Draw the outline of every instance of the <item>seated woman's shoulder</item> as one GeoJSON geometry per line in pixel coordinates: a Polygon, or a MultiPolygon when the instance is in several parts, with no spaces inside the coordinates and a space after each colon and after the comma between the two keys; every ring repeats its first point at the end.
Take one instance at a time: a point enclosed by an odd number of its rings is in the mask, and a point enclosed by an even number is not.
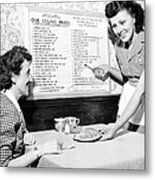
{"type": "Polygon", "coordinates": [[[3,112],[10,112],[8,113],[15,112],[16,111],[15,107],[11,101],[5,94],[6,93],[4,93],[0,91],[0,103],[1,113],[0,111],[1,115],[3,112]]]}

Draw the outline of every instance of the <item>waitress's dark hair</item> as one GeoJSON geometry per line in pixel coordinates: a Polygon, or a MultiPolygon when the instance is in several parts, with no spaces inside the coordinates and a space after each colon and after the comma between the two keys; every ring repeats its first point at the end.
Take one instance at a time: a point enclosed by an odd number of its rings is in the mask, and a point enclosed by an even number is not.
{"type": "Polygon", "coordinates": [[[7,89],[9,89],[12,85],[13,83],[11,79],[12,77],[12,73],[19,75],[22,67],[21,66],[24,61],[24,60],[31,61],[32,61],[32,57],[31,55],[26,48],[19,46],[14,46],[11,50],[7,51],[4,55],[0,56],[0,90],[7,89]]]}
{"type": "Polygon", "coordinates": [[[108,3],[105,8],[105,15],[107,18],[111,18],[115,16],[118,12],[124,9],[126,9],[129,13],[131,16],[135,18],[135,29],[137,33],[142,32],[140,31],[144,31],[144,22],[145,20],[144,11],[140,4],[139,4],[134,1],[113,1],[109,3],[108,3]]]}

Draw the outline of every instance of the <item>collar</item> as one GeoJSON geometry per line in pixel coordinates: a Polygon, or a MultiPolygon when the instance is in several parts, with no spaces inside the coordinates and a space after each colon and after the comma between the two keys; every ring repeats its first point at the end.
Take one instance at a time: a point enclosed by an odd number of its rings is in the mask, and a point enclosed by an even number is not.
{"type": "Polygon", "coordinates": [[[10,90],[7,90],[4,92],[5,94],[11,101],[15,106],[20,114],[21,110],[21,109],[18,102],[13,95],[10,90]]]}
{"type": "MultiPolygon", "coordinates": [[[[135,44],[136,45],[141,45],[139,44],[144,43],[145,39],[145,35],[143,31],[139,33],[135,36],[137,37],[133,36],[133,39],[131,45],[135,44]]],[[[123,42],[119,39],[116,41],[116,46],[121,48],[125,48],[125,43],[123,42]]]]}
{"type": "Polygon", "coordinates": [[[129,61],[136,55],[141,52],[141,51],[144,47],[145,38],[144,36],[144,32],[141,32],[135,36],[131,45],[130,49],[125,49],[123,46],[123,44],[116,44],[115,47],[117,55],[119,58],[120,59],[124,58],[123,59],[123,63],[125,60],[125,62],[129,61]]]}

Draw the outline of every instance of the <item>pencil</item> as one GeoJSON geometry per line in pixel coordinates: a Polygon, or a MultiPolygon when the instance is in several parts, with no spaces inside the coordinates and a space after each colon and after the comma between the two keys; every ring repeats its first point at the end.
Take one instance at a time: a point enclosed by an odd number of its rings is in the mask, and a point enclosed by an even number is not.
{"type": "Polygon", "coordinates": [[[83,65],[85,66],[91,70],[94,71],[94,69],[86,64],[83,65]]]}

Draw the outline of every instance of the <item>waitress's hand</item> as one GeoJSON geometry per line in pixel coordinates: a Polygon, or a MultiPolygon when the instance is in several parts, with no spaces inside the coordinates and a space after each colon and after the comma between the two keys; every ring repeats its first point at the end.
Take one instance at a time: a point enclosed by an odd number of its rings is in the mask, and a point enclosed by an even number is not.
{"type": "Polygon", "coordinates": [[[104,81],[109,77],[110,73],[109,74],[110,66],[108,65],[105,64],[101,65],[93,69],[94,74],[96,78],[97,78],[104,81]]]}
{"type": "Polygon", "coordinates": [[[104,141],[113,139],[117,131],[116,128],[116,124],[115,123],[111,123],[107,125],[106,130],[107,131],[103,131],[104,133],[102,139],[101,137],[101,141],[104,141]]]}
{"type": "Polygon", "coordinates": [[[24,144],[27,145],[32,145],[36,143],[34,142],[36,142],[34,138],[31,134],[27,132],[27,133],[24,134],[24,144]]]}
{"type": "Polygon", "coordinates": [[[113,139],[115,133],[111,130],[110,130],[106,133],[105,133],[101,139],[101,141],[104,141],[113,139]]]}

